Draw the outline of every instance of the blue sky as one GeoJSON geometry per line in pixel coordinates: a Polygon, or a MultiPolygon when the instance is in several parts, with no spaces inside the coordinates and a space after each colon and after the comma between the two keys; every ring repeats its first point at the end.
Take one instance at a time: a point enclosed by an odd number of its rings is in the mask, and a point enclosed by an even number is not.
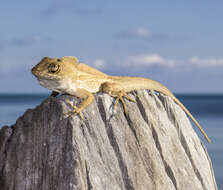
{"type": "Polygon", "coordinates": [[[142,0],[138,1],[128,0],[119,0],[108,1],[96,0],[92,1],[88,0],[41,0],[37,1],[27,0],[13,1],[9,0],[1,3],[0,10],[0,89],[0,93],[40,93],[49,91],[40,86],[36,80],[31,74],[30,69],[45,56],[53,57],[70,56],[76,56],[80,61],[88,64],[108,74],[119,75],[139,76],[148,77],[161,82],[174,92],[181,93],[223,93],[223,22],[223,1],[217,0],[178,1],[174,0],[165,1],[157,0],[142,0]]]}

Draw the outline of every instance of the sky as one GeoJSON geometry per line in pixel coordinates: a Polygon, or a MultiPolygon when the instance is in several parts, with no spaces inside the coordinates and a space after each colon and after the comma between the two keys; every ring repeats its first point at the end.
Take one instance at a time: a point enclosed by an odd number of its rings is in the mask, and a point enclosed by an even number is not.
{"type": "Polygon", "coordinates": [[[0,93],[51,93],[46,89],[40,86],[29,70],[45,56],[51,57],[74,56],[78,58],[80,62],[88,64],[110,75],[133,76],[147,77],[158,81],[162,83],[175,93],[223,93],[223,10],[223,1],[217,0],[189,0],[185,1],[179,0],[162,1],[158,0],[114,0],[110,1],[100,0],[26,0],[15,1],[10,0],[1,2],[0,9],[0,93]]]}

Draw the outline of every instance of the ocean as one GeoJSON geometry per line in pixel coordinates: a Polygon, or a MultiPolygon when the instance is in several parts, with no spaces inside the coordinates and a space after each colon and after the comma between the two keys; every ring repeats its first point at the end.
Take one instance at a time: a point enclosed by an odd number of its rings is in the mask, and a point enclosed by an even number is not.
{"type": "MultiPolygon", "coordinates": [[[[211,158],[219,190],[223,188],[223,141],[223,94],[211,94],[213,95],[206,94],[178,94],[176,95],[179,99],[190,111],[195,118],[196,118],[212,140],[212,143],[207,143],[198,130],[194,127],[195,130],[206,146],[209,154],[211,158]]],[[[0,94],[0,127],[7,125],[11,125],[15,123],[16,119],[24,113],[27,108],[33,108],[42,102],[48,95],[44,94],[35,94],[31,95],[27,94],[0,94]]]]}

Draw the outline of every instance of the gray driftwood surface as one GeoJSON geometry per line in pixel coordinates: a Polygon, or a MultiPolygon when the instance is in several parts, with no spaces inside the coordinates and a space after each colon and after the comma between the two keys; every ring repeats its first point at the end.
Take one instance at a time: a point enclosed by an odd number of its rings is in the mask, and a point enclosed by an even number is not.
{"type": "Polygon", "coordinates": [[[17,120],[15,125],[9,127],[5,125],[0,131],[0,190],[122,190],[199,190],[216,190],[217,188],[211,162],[206,149],[195,133],[188,119],[182,109],[166,96],[150,94],[146,91],[138,91],[130,95],[136,99],[137,103],[126,101],[129,112],[128,116],[123,115],[123,107],[118,105],[117,109],[113,110],[114,99],[104,93],[95,95],[96,101],[83,111],[84,122],[77,116],[70,116],[63,114],[71,110],[71,106],[64,100],[68,100],[76,104],[80,101],[73,97],[65,95],[56,98],[50,97],[34,109],[29,109],[17,120]]]}

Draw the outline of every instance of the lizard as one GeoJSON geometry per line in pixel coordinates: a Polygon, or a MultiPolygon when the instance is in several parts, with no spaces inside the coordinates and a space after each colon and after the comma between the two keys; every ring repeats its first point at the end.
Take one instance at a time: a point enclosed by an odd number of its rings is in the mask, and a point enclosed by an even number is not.
{"type": "Polygon", "coordinates": [[[158,92],[170,97],[174,100],[192,120],[199,129],[209,143],[211,141],[210,139],[202,128],[186,107],[179,101],[169,89],[160,83],[154,80],[147,78],[139,77],[117,76],[111,76],[91,67],[86,64],[80,63],[76,57],[70,56],[64,56],[66,57],[56,58],[44,57],[37,65],[32,68],[31,72],[38,80],[40,85],[53,91],[52,92],[51,96],[56,96],[61,93],[62,94],[67,94],[75,96],[84,100],[77,106],[73,106],[72,114],[78,114],[83,120],[82,110],[92,103],[94,99],[94,93],[101,92],[107,93],[111,96],[116,98],[114,108],[121,100],[124,110],[124,112],[127,113],[126,105],[124,99],[125,98],[130,101],[135,102],[127,93],[136,90],[148,89],[149,90],[158,92]]]}

